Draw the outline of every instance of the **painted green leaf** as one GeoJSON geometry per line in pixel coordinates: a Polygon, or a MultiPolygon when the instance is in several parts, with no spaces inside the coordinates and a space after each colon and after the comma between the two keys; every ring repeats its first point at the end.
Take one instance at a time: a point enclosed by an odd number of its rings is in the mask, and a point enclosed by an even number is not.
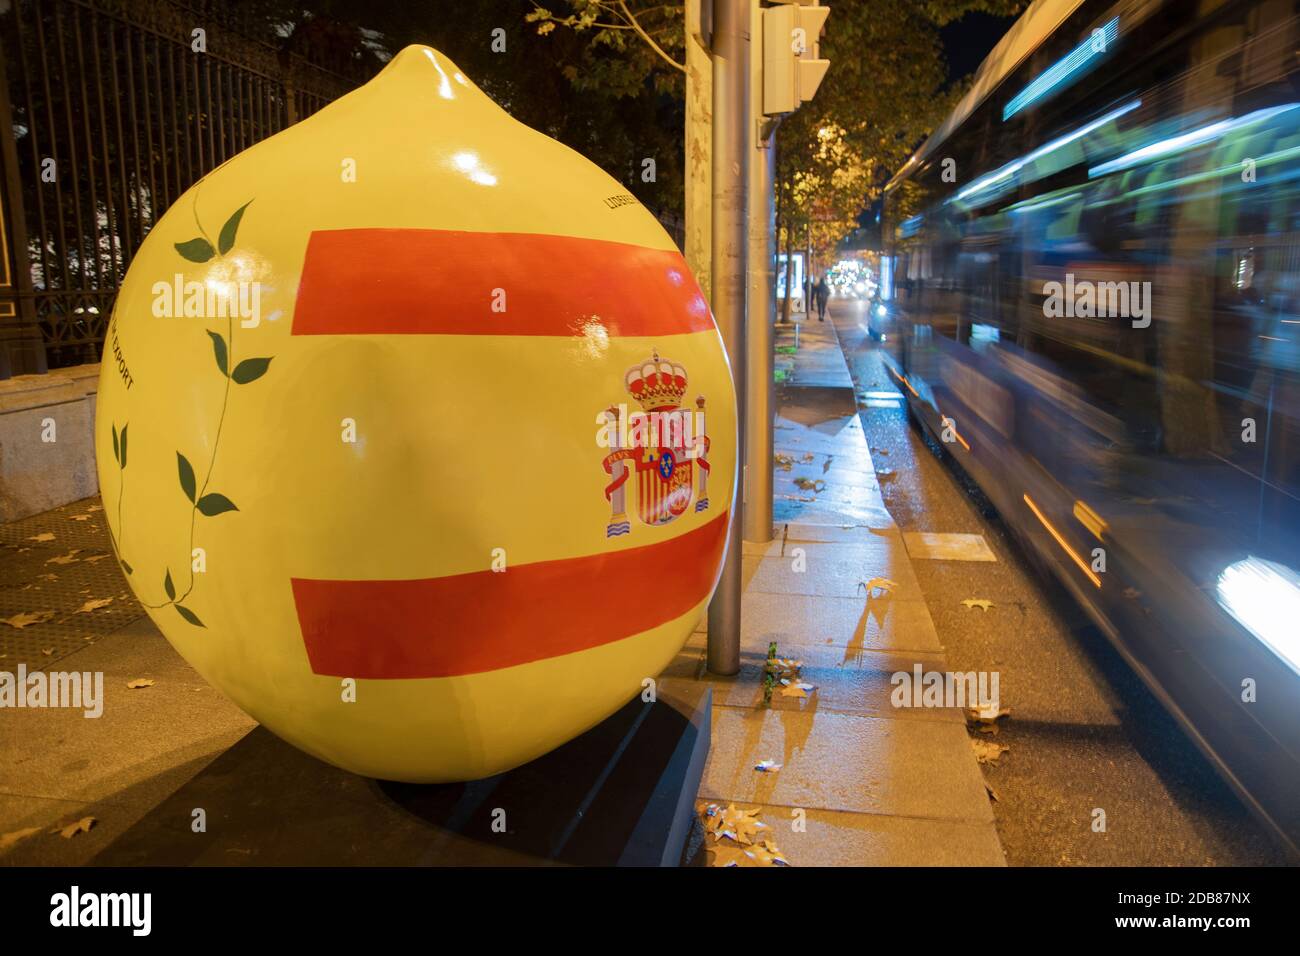
{"type": "Polygon", "coordinates": [[[211,259],[215,253],[210,243],[201,236],[183,243],[176,243],[175,247],[179,254],[186,259],[198,263],[202,263],[211,259]]]}
{"type": "Polygon", "coordinates": [[[205,516],[214,516],[226,512],[239,510],[226,496],[216,493],[209,493],[200,498],[197,503],[198,510],[205,516]]]}
{"type": "Polygon", "coordinates": [[[120,464],[122,469],[125,469],[127,462],[127,434],[129,423],[124,425],[119,437],[120,455],[120,464]]]}
{"type": "Polygon", "coordinates": [[[223,226],[219,235],[218,246],[220,253],[224,256],[234,245],[237,231],[244,212],[251,201],[234,212],[223,226]]]}
{"type": "Polygon", "coordinates": [[[208,329],[208,334],[212,340],[215,359],[218,367],[223,376],[228,375],[227,364],[227,347],[224,338],[219,334],[208,329]]]}
{"type": "Polygon", "coordinates": [[[186,458],[177,451],[179,477],[182,489],[189,500],[194,503],[196,494],[196,483],[194,471],[186,458]]]}
{"type": "Polygon", "coordinates": [[[174,600],[176,596],[174,584],[170,575],[169,569],[167,569],[165,574],[164,589],[169,600],[174,600]]]}
{"type": "Polygon", "coordinates": [[[114,457],[116,462],[120,465],[121,460],[120,456],[118,434],[115,425],[112,425],[112,440],[114,457]]]}
{"type": "Polygon", "coordinates": [[[267,357],[263,358],[252,358],[241,361],[234,370],[231,377],[237,384],[246,384],[260,378],[267,370],[272,358],[267,357]]]}
{"type": "Polygon", "coordinates": [[[201,627],[205,627],[201,620],[193,612],[179,604],[173,605],[179,614],[189,623],[195,626],[201,627]]]}

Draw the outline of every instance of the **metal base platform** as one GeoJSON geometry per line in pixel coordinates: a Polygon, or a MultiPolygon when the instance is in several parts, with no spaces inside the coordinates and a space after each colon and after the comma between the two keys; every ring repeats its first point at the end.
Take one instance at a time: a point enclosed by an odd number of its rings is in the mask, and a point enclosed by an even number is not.
{"type": "Polygon", "coordinates": [[[711,691],[690,699],[662,694],[653,705],[637,699],[582,736],[531,763],[495,777],[469,783],[425,786],[370,780],[320,762],[258,727],[195,776],[91,861],[100,866],[254,865],[259,866],[502,866],[565,865],[676,866],[680,861],[695,818],[694,805],[710,744],[711,691]],[[206,814],[206,831],[194,833],[195,809],[206,814]]]}

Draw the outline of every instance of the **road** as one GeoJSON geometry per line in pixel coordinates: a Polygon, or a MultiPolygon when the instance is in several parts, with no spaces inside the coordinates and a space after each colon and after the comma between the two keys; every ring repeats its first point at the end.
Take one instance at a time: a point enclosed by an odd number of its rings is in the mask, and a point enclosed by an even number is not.
{"type": "MultiPolygon", "coordinates": [[[[881,397],[859,410],[887,506],[901,530],[981,534],[997,558],[995,562],[915,560],[915,568],[949,662],[953,669],[999,671],[1001,702],[1012,710],[995,739],[1011,748],[994,764],[982,768],[996,796],[994,810],[999,834],[1010,865],[1124,865],[1167,866],[1283,864],[1287,859],[1143,684],[1058,584],[1033,565],[976,487],[908,414],[900,395],[895,407],[881,397]],[[994,603],[988,610],[964,607],[966,598],[986,598],[994,603]],[[1094,831],[1097,808],[1105,811],[1105,832],[1094,831]]],[[[836,300],[830,310],[859,394],[898,391],[883,363],[880,347],[866,332],[861,303],[836,300]]]]}

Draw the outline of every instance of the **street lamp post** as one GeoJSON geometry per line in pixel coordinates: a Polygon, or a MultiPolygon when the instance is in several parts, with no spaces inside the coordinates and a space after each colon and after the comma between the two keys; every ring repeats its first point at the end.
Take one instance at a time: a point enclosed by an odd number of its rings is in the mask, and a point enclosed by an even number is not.
{"type": "Polygon", "coordinates": [[[713,226],[712,271],[713,309],[730,362],[737,395],[736,491],[721,577],[708,610],[707,664],[710,672],[729,676],[738,673],[741,612],[742,518],[747,487],[745,463],[746,409],[747,402],[745,330],[748,254],[747,224],[749,183],[750,101],[750,28],[751,0],[715,0],[713,39],[713,226]]]}
{"type": "Polygon", "coordinates": [[[818,40],[829,11],[812,0],[762,7],[757,0],[713,0],[713,128],[712,283],[714,312],[730,362],[737,395],[737,488],[722,573],[708,612],[708,669],[716,674],[733,675],[739,671],[742,539],[765,543],[772,538],[773,499],[774,313],[773,309],[775,144],[773,133],[778,119],[813,97],[830,64],[819,57],[818,40]]]}
{"type": "Polygon", "coordinates": [[[765,543],[773,538],[773,452],[775,301],[775,132],[781,118],[765,116],[762,96],[764,61],[764,17],[759,0],[750,0],[752,17],[751,62],[752,103],[750,124],[749,251],[749,285],[746,329],[746,373],[745,467],[747,488],[744,509],[743,539],[750,542],[765,543]]]}

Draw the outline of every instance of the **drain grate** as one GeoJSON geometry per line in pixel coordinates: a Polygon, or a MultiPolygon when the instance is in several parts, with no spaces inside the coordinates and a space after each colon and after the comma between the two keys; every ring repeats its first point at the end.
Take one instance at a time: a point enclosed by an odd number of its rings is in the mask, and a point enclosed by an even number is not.
{"type": "Polygon", "coordinates": [[[145,612],[134,597],[115,558],[100,499],[96,497],[0,526],[0,670],[13,671],[23,662],[29,670],[49,668],[56,661],[142,617],[145,612]],[[46,619],[18,628],[2,622],[20,615],[36,615],[46,619]],[[78,612],[89,601],[99,601],[112,597],[112,602],[91,612],[78,612]]]}

